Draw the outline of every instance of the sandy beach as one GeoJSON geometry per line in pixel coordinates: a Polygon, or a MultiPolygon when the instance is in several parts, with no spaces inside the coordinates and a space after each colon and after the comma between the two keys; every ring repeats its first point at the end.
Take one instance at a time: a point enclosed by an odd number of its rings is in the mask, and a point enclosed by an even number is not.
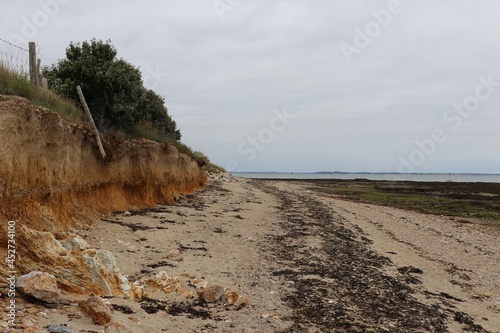
{"type": "MultiPolygon", "coordinates": [[[[110,213],[86,229],[75,231],[94,248],[108,250],[114,254],[119,268],[130,280],[145,286],[146,297],[133,300],[117,297],[106,298],[113,310],[113,320],[125,324],[137,332],[465,332],[500,332],[500,229],[494,226],[473,224],[445,216],[427,215],[394,208],[350,201],[311,190],[306,182],[237,179],[223,174],[211,179],[206,189],[196,194],[180,198],[175,204],[134,211],[110,213]],[[210,285],[234,294],[235,302],[219,297],[213,301],[199,292],[210,285]]],[[[47,332],[47,325],[66,325],[67,332],[104,332],[103,328],[81,313],[77,303],[83,296],[64,294],[65,303],[51,309],[19,299],[18,317],[23,319],[23,332],[47,332]]]]}

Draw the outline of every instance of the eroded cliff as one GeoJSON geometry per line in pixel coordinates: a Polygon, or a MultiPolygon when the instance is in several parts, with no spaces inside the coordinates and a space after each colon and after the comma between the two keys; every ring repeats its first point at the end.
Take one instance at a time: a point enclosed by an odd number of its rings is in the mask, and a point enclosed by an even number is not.
{"type": "MultiPolygon", "coordinates": [[[[108,137],[103,140],[108,158],[104,161],[100,155],[92,132],[88,126],[66,122],[57,114],[47,109],[32,105],[24,98],[0,95],[0,226],[1,257],[6,258],[7,222],[11,220],[16,221],[16,266],[19,275],[35,269],[41,269],[56,275],[61,287],[80,292],[86,291],[106,294],[126,291],[123,278],[118,274],[108,254],[97,252],[78,240],[72,230],[95,222],[100,214],[108,211],[132,209],[170,202],[180,195],[193,192],[203,187],[207,179],[196,162],[186,155],[179,153],[175,147],[146,140],[120,140],[108,137]],[[99,276],[95,276],[95,270],[106,270],[99,276]],[[121,285],[121,291],[114,291],[121,285]]],[[[7,267],[2,259],[1,270],[7,272],[7,267]]]]}

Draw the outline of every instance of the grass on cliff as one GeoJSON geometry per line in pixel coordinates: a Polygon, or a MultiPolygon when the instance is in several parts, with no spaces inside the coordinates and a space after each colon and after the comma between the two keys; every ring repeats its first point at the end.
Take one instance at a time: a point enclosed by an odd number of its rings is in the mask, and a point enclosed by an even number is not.
{"type": "Polygon", "coordinates": [[[133,127],[129,134],[124,134],[122,133],[118,135],[124,135],[125,137],[140,138],[144,138],[153,141],[161,143],[166,143],[176,147],[179,152],[191,157],[191,158],[197,162],[200,167],[205,167],[210,163],[208,157],[201,152],[193,151],[192,148],[179,141],[174,138],[158,132],[151,124],[141,124],[133,127]]]}
{"type": "MultiPolygon", "coordinates": [[[[86,118],[80,108],[70,100],[62,98],[50,90],[34,87],[31,83],[27,74],[20,74],[16,73],[0,62],[0,94],[24,97],[30,100],[32,104],[44,107],[52,110],[58,113],[62,118],[72,122],[82,123],[86,123],[86,118]]],[[[209,162],[208,158],[203,154],[199,152],[194,152],[190,147],[175,139],[159,133],[150,126],[144,125],[138,125],[133,128],[131,132],[125,137],[132,138],[144,138],[153,141],[170,144],[176,147],[180,153],[184,153],[194,159],[201,167],[205,167],[209,162]]]]}
{"type": "Polygon", "coordinates": [[[48,108],[56,112],[64,118],[70,121],[80,123],[84,122],[82,113],[76,105],[70,100],[60,98],[53,91],[34,87],[31,83],[27,75],[18,74],[8,69],[8,67],[0,63],[0,94],[24,97],[30,100],[32,104],[48,108]]]}

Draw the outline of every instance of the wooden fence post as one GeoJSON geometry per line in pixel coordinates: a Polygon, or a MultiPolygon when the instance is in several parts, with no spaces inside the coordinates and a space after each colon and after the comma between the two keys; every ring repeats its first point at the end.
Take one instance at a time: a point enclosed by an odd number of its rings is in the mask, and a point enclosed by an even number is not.
{"type": "Polygon", "coordinates": [[[42,81],[43,77],[41,73],[40,74],[41,63],[41,59],[37,59],[36,69],[37,85],[38,86],[42,86],[42,81]]]}
{"type": "Polygon", "coordinates": [[[100,135],[94,121],[89,108],[87,104],[81,88],[79,84],[76,88],[80,99],[85,110],[88,116],[95,131],[96,138],[99,149],[102,155],[103,159],[106,159],[106,154],[101,141],[100,135]]]}
{"type": "Polygon", "coordinates": [[[30,79],[31,83],[37,87],[38,85],[38,77],[36,68],[37,68],[36,47],[36,46],[35,42],[29,42],[29,65],[30,79]]]}

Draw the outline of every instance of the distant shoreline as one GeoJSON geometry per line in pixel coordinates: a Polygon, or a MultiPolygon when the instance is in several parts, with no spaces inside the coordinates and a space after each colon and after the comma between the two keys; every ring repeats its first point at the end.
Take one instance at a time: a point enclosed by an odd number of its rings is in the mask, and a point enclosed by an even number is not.
{"type": "Polygon", "coordinates": [[[429,182],[473,182],[500,183],[500,174],[461,173],[401,173],[379,172],[328,172],[322,171],[313,173],[301,172],[236,172],[230,173],[234,176],[245,178],[268,179],[354,179],[352,180],[361,178],[371,180],[384,181],[406,181],[429,182]]]}
{"type": "Polygon", "coordinates": [[[242,171],[240,172],[229,172],[232,174],[308,174],[306,175],[315,174],[322,174],[335,175],[339,174],[344,175],[359,174],[384,175],[396,175],[394,174],[401,175],[462,175],[485,176],[500,176],[500,174],[488,173],[453,173],[437,172],[409,173],[387,172],[351,172],[335,171],[331,172],[329,171],[307,172],[289,172],[271,171],[267,172],[263,171],[242,171]]]}

